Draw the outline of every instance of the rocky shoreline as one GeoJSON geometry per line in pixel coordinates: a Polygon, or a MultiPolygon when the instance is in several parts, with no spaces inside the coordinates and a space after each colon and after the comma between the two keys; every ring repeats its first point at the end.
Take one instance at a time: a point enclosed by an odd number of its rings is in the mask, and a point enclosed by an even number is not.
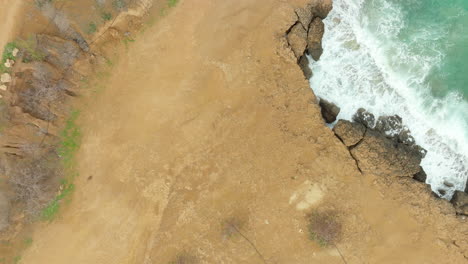
{"type": "MultiPolygon", "coordinates": [[[[363,108],[358,109],[354,115],[352,121],[341,120],[335,121],[340,111],[340,107],[319,97],[319,104],[323,118],[326,123],[334,125],[333,130],[335,134],[348,149],[358,168],[362,173],[375,175],[391,181],[397,177],[408,177],[421,183],[420,188],[431,191],[436,197],[443,197],[446,193],[448,188],[452,188],[453,184],[449,182],[443,183],[447,189],[440,189],[436,192],[432,192],[430,186],[426,184],[426,174],[420,164],[428,151],[416,144],[408,128],[404,126],[402,118],[397,115],[389,116],[382,116],[376,119],[374,115],[363,108]]],[[[313,1],[304,8],[295,10],[297,21],[290,27],[286,33],[287,42],[297,59],[298,64],[308,81],[314,74],[309,66],[309,59],[319,60],[323,51],[322,40],[325,29],[323,21],[332,8],[332,1],[313,1]]],[[[455,190],[454,194],[450,201],[459,216],[468,216],[468,183],[464,191],[455,190]]]]}

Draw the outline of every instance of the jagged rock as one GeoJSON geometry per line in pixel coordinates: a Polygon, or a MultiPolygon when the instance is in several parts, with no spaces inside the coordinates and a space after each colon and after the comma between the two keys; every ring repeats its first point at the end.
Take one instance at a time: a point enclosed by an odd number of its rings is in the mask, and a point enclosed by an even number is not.
{"type": "Polygon", "coordinates": [[[11,75],[8,73],[3,73],[0,77],[0,81],[3,83],[8,83],[12,81],[11,75]]]}
{"type": "Polygon", "coordinates": [[[363,172],[387,177],[400,176],[406,176],[411,177],[421,171],[420,170],[421,155],[416,151],[407,145],[396,142],[388,138],[374,130],[368,129],[362,141],[355,147],[351,149],[351,153],[357,162],[359,167],[363,172]]]}
{"type": "Polygon", "coordinates": [[[344,144],[348,147],[355,145],[363,138],[366,131],[366,128],[362,124],[345,120],[340,119],[336,124],[333,129],[334,133],[342,140],[344,144]]]}
{"type": "Polygon", "coordinates": [[[302,55],[300,58],[298,63],[300,67],[303,72],[306,79],[309,80],[312,76],[312,71],[310,67],[309,66],[309,61],[306,55],[302,55]]]}
{"type": "Polygon", "coordinates": [[[313,17],[320,17],[321,19],[325,19],[330,11],[332,10],[332,0],[314,0],[306,7],[309,8],[313,11],[312,12],[313,17]]]}
{"type": "Polygon", "coordinates": [[[289,44],[297,59],[304,55],[304,51],[306,50],[307,44],[307,32],[306,30],[301,23],[297,22],[291,29],[287,35],[287,39],[289,44]]]}
{"type": "Polygon", "coordinates": [[[1,231],[5,229],[9,226],[10,204],[10,203],[8,199],[4,193],[0,192],[0,231],[1,231]]]}
{"type": "Polygon", "coordinates": [[[402,118],[401,117],[397,115],[392,115],[394,116],[383,116],[379,117],[377,121],[375,126],[375,130],[384,133],[389,136],[391,137],[398,136],[402,130],[403,128],[402,118]]]}
{"type": "Polygon", "coordinates": [[[368,128],[373,128],[375,125],[375,117],[374,115],[363,108],[359,108],[355,114],[353,116],[353,121],[357,122],[362,124],[368,128]]]}
{"type": "Polygon", "coordinates": [[[305,8],[300,8],[295,11],[298,17],[298,21],[305,27],[303,28],[308,28],[314,16],[312,8],[309,6],[305,8]]]}
{"type": "Polygon", "coordinates": [[[422,168],[423,167],[421,167],[419,172],[414,175],[413,178],[415,180],[420,182],[425,183],[427,178],[427,174],[425,172],[422,168]]]}
{"type": "Polygon", "coordinates": [[[408,129],[404,129],[399,133],[398,138],[398,140],[402,143],[406,144],[407,145],[411,145],[415,144],[415,140],[411,133],[408,129]]]}
{"type": "Polygon", "coordinates": [[[451,200],[451,202],[454,206],[457,213],[459,214],[468,215],[468,194],[464,192],[460,191],[455,191],[455,192],[451,200]]]}
{"type": "Polygon", "coordinates": [[[323,117],[327,123],[331,123],[335,121],[338,114],[339,114],[340,110],[341,109],[334,104],[324,99],[320,99],[319,104],[321,108],[321,113],[323,117]]]}
{"type": "Polygon", "coordinates": [[[307,48],[308,52],[316,62],[319,60],[323,52],[322,44],[322,40],[325,28],[324,23],[323,23],[321,18],[317,17],[312,22],[309,27],[309,30],[307,38],[307,48]]]}
{"type": "Polygon", "coordinates": [[[67,40],[57,37],[46,35],[37,35],[38,50],[46,55],[45,60],[53,65],[59,69],[65,70],[71,66],[81,54],[81,50],[79,46],[75,42],[67,40]]]}

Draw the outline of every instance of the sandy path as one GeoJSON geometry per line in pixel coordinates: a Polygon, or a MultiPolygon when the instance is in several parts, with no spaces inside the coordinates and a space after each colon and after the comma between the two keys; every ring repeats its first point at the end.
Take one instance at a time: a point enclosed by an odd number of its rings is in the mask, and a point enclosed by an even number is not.
{"type": "Polygon", "coordinates": [[[19,11],[20,11],[24,4],[24,0],[13,0],[15,1],[7,0],[0,0],[0,44],[1,52],[3,52],[3,48],[5,44],[12,40],[15,36],[15,24],[22,20],[22,18],[19,11]]]}
{"type": "MultiPolygon", "coordinates": [[[[78,157],[80,172],[72,202],[59,219],[38,229],[33,238],[34,243],[23,256],[22,263],[41,264],[168,263],[179,255],[193,256],[203,263],[263,263],[260,256],[244,238],[223,224],[234,221],[243,234],[253,242],[267,263],[343,263],[334,248],[322,248],[308,239],[305,215],[316,208],[337,209],[345,232],[339,247],[350,263],[466,263],[458,251],[444,242],[447,237],[443,230],[452,226],[434,227],[430,221],[418,222],[411,210],[391,195],[387,197],[374,188],[374,179],[361,176],[346,149],[323,124],[315,100],[282,38],[282,34],[294,19],[292,9],[286,1],[252,0],[221,1],[213,0],[184,0],[166,18],[137,39],[115,67],[106,89],[89,103],[81,120],[84,132],[83,144],[78,157]]],[[[466,245],[456,239],[458,247],[466,245]]]]}

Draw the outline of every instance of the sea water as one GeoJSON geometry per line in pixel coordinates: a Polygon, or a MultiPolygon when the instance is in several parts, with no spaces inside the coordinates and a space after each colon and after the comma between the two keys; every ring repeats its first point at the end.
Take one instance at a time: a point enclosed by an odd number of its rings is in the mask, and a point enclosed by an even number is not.
{"type": "Polygon", "coordinates": [[[324,53],[318,62],[311,61],[310,66],[313,72],[311,86],[317,95],[335,103],[342,109],[338,118],[350,120],[358,108],[363,107],[378,116],[396,114],[402,117],[404,123],[411,131],[417,143],[428,151],[421,164],[428,176],[427,181],[435,192],[443,188],[447,193],[442,197],[450,199],[455,189],[464,190],[468,175],[468,0],[334,0],[334,7],[325,21],[326,29],[323,41],[324,53]]]}

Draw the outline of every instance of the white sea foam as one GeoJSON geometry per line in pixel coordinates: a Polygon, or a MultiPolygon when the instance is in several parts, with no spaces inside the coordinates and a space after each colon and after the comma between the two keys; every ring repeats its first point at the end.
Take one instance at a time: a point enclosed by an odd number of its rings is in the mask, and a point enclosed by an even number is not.
{"type": "Polygon", "coordinates": [[[426,80],[435,66],[440,65],[445,55],[435,46],[423,47],[428,51],[422,55],[416,55],[411,51],[419,45],[418,39],[422,38],[437,41],[444,33],[444,27],[418,31],[407,43],[396,43],[394,38],[404,26],[401,9],[383,0],[377,1],[380,5],[366,6],[364,0],[335,0],[333,9],[325,21],[326,29],[323,41],[324,52],[318,63],[310,60],[313,73],[311,80],[311,86],[317,95],[333,102],[342,107],[338,118],[349,120],[359,107],[363,107],[378,116],[397,114],[403,118],[403,122],[411,131],[417,143],[429,151],[421,164],[428,176],[427,181],[435,191],[443,188],[448,193],[443,197],[448,199],[452,196],[454,189],[463,190],[468,176],[468,103],[458,94],[452,93],[442,98],[437,98],[432,95],[426,80]],[[452,190],[444,185],[444,181],[454,184],[452,190]],[[379,16],[380,24],[373,21],[372,15],[379,16]],[[372,12],[364,11],[365,8],[375,8],[372,12]]]}

